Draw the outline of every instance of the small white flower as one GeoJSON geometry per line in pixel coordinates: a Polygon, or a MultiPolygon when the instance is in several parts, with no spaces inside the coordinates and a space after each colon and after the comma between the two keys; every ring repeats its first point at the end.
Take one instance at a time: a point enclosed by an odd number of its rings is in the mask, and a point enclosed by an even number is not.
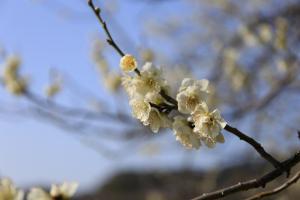
{"type": "Polygon", "coordinates": [[[192,129],[189,125],[187,120],[181,116],[177,116],[174,118],[173,127],[174,134],[175,136],[177,141],[179,141],[182,145],[188,149],[193,149],[191,148],[200,149],[198,148],[202,145],[201,144],[199,137],[196,133],[194,133],[192,129]]]}
{"type": "Polygon", "coordinates": [[[155,104],[158,105],[164,102],[164,101],[163,97],[159,94],[154,92],[150,93],[147,93],[144,98],[147,102],[150,102],[155,104]]]}
{"type": "Polygon", "coordinates": [[[136,98],[129,101],[130,105],[132,108],[132,112],[133,116],[141,121],[145,126],[149,126],[152,131],[156,133],[158,132],[160,128],[166,128],[171,126],[171,122],[169,118],[164,114],[160,113],[156,108],[151,107],[150,103],[145,100],[141,98],[136,98]]]}
{"type": "Polygon", "coordinates": [[[132,85],[134,88],[135,92],[144,96],[148,93],[156,93],[158,94],[161,90],[162,89],[167,86],[166,79],[165,81],[162,77],[162,70],[159,69],[155,67],[152,63],[148,62],[143,66],[143,68],[141,71],[141,75],[136,77],[132,79],[132,85]]]}
{"type": "Polygon", "coordinates": [[[135,88],[133,84],[133,77],[126,75],[121,78],[122,85],[124,88],[129,97],[130,98],[134,98],[135,94],[136,96],[135,88]]]}
{"type": "Polygon", "coordinates": [[[74,182],[69,182],[71,183],[65,182],[63,184],[59,185],[52,185],[50,192],[50,195],[55,198],[56,197],[62,197],[64,199],[70,199],[75,193],[78,187],[78,183],[74,182]]]}
{"type": "Polygon", "coordinates": [[[127,54],[126,55],[122,57],[120,61],[120,65],[121,69],[125,72],[129,72],[135,70],[137,66],[137,62],[134,56],[127,54]]]}
{"type": "MultiPolygon", "coordinates": [[[[192,112],[192,119],[194,123],[195,127],[194,128],[194,132],[198,133],[201,138],[207,138],[208,142],[212,143],[211,142],[210,140],[214,140],[213,141],[217,140],[217,137],[220,133],[222,129],[226,126],[226,123],[222,117],[217,109],[211,112],[209,112],[207,104],[204,102],[200,103],[202,104],[197,105],[194,112],[192,112]]],[[[221,142],[221,138],[219,138],[221,142]]]]}
{"type": "Polygon", "coordinates": [[[40,188],[31,188],[31,189],[27,196],[27,200],[52,200],[52,198],[49,193],[48,193],[42,189],[40,188]]]}
{"type": "Polygon", "coordinates": [[[187,78],[183,80],[180,88],[176,98],[178,102],[178,110],[183,113],[185,114],[189,114],[194,111],[194,110],[196,106],[207,98],[209,81],[205,79],[201,80],[194,80],[187,78]]]}
{"type": "Polygon", "coordinates": [[[122,79],[122,85],[124,86],[125,90],[130,98],[136,98],[136,96],[141,96],[145,97],[149,96],[153,97],[155,96],[159,96],[161,89],[163,89],[167,90],[167,82],[161,76],[162,71],[158,69],[151,63],[146,63],[140,73],[140,76],[130,77],[132,76],[125,75],[122,79]]]}
{"type": "Polygon", "coordinates": [[[69,200],[75,193],[78,187],[78,183],[74,182],[69,182],[71,183],[64,182],[63,184],[59,185],[52,185],[50,192],[50,193],[47,192],[40,188],[32,188],[29,193],[27,197],[27,200],[51,200],[56,199],[69,200]]]}
{"type": "Polygon", "coordinates": [[[155,133],[157,133],[158,132],[160,128],[167,128],[171,127],[171,120],[164,114],[160,113],[157,109],[152,107],[149,114],[148,118],[142,123],[146,126],[149,126],[151,130],[155,133]]]}
{"type": "Polygon", "coordinates": [[[24,195],[23,191],[17,189],[12,182],[12,181],[6,178],[0,181],[0,200],[22,200],[24,195]]]}
{"type": "Polygon", "coordinates": [[[145,122],[149,117],[151,109],[151,106],[148,102],[141,98],[133,98],[135,99],[131,99],[129,103],[132,109],[132,113],[134,117],[138,119],[142,122],[145,122]]]}
{"type": "Polygon", "coordinates": [[[209,137],[211,136],[200,137],[201,141],[203,141],[207,147],[211,148],[215,147],[215,146],[217,142],[220,143],[224,143],[225,141],[223,134],[219,133],[215,138],[209,137]]]}

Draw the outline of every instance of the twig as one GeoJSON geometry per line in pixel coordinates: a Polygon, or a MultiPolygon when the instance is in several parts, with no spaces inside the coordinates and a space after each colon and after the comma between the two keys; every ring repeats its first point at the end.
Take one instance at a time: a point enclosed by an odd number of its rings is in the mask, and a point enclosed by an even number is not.
{"type": "Polygon", "coordinates": [[[264,187],[270,182],[282,175],[285,171],[289,171],[289,170],[300,162],[300,151],[299,151],[292,157],[281,163],[282,168],[277,168],[270,172],[257,179],[253,179],[248,181],[242,182],[240,182],[234,185],[209,193],[205,193],[200,196],[194,198],[191,200],[208,200],[219,199],[229,195],[235,193],[242,191],[246,191],[252,189],[262,187],[264,187]]]}
{"type": "MultiPolygon", "coordinates": [[[[88,0],[88,4],[91,8],[96,16],[102,27],[106,34],[107,38],[106,40],[108,43],[110,45],[116,50],[121,57],[123,57],[125,54],[115,42],[111,35],[110,31],[109,31],[106,23],[103,19],[100,13],[101,13],[101,9],[100,8],[95,6],[92,0],[88,0]]],[[[135,68],[134,71],[136,74],[140,76],[141,74],[139,70],[139,69],[135,68]]]]}
{"type": "Polygon", "coordinates": [[[266,160],[272,164],[275,168],[279,168],[281,167],[281,163],[268,153],[265,151],[261,144],[257,142],[252,138],[243,133],[237,129],[227,124],[224,129],[238,137],[242,140],[246,142],[252,146],[260,155],[261,156],[266,160]]]}
{"type": "Polygon", "coordinates": [[[107,38],[107,40],[106,40],[119,54],[119,55],[123,57],[125,54],[114,41],[114,39],[112,37],[110,32],[107,27],[106,23],[102,18],[100,14],[101,11],[100,8],[95,6],[92,0],[88,0],[88,4],[91,8],[99,21],[102,26],[103,30],[105,31],[107,38]]]}
{"type": "Polygon", "coordinates": [[[296,174],[290,179],[280,186],[272,190],[263,192],[255,195],[251,197],[246,199],[247,200],[254,200],[261,199],[265,197],[277,194],[282,191],[286,189],[292,185],[293,184],[297,182],[300,178],[300,171],[298,171],[297,174],[296,174]]]}

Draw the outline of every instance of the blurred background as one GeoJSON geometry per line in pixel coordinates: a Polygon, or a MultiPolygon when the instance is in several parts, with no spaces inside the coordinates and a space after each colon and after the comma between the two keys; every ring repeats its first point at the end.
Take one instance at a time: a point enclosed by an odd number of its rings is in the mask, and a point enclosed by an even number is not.
{"type": "MultiPolygon", "coordinates": [[[[45,186],[66,181],[78,181],[80,185],[77,199],[143,199],[152,200],[175,199],[187,199],[239,181],[260,176],[264,171],[272,169],[249,146],[224,131],[226,142],[211,149],[204,147],[199,150],[186,150],[178,143],[169,129],[155,135],[131,117],[128,100],[120,84],[119,55],[106,43],[104,33],[85,0],[68,1],[56,0],[0,0],[0,53],[1,71],[5,70],[8,60],[13,56],[21,61],[18,74],[26,79],[27,94],[16,94],[4,85],[0,86],[0,177],[10,177],[19,187],[26,188],[39,185],[45,186]]],[[[211,107],[220,109],[225,120],[261,142],[266,149],[282,160],[293,154],[299,147],[297,132],[300,128],[300,75],[299,71],[300,41],[300,0],[294,0],[151,0],[116,0],[104,1],[94,1],[102,10],[102,14],[108,25],[115,40],[124,51],[136,56],[140,64],[150,61],[163,67],[164,73],[172,87],[174,96],[183,78],[188,77],[199,79],[206,78],[211,81],[212,98],[208,101],[211,107]]],[[[300,185],[296,184],[292,188],[272,199],[296,199],[300,185]]],[[[240,199],[250,194],[244,193],[227,199],[240,199]]]]}

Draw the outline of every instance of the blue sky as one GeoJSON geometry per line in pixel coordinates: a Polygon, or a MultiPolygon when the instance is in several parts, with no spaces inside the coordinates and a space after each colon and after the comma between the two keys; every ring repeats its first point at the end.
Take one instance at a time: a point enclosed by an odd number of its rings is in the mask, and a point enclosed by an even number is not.
{"type": "MultiPolygon", "coordinates": [[[[69,19],[65,19],[58,15],[57,8],[54,3],[46,4],[38,3],[44,1],[14,0],[1,0],[0,5],[0,43],[8,53],[16,53],[22,57],[22,72],[29,75],[32,90],[41,93],[48,79],[48,70],[54,67],[67,74],[98,97],[104,99],[110,98],[106,92],[99,87],[99,78],[96,73],[90,58],[91,40],[95,35],[103,36],[102,31],[99,27],[95,18],[83,1],[74,1],[72,5],[64,2],[64,5],[69,6],[79,12],[80,16],[69,19]]],[[[25,186],[37,184],[48,184],[52,182],[61,182],[65,180],[72,180],[79,181],[82,190],[88,189],[94,184],[103,181],[107,176],[120,169],[132,168],[139,169],[180,167],[186,164],[184,160],[187,151],[182,151],[179,155],[171,152],[166,156],[156,156],[149,159],[135,153],[130,157],[119,160],[108,160],[84,145],[74,135],[49,124],[39,121],[34,118],[10,116],[0,113],[0,176],[9,176],[20,186],[25,186]]],[[[120,1],[119,13],[114,17],[136,43],[140,45],[139,36],[140,26],[136,23],[142,23],[138,17],[147,9],[150,13],[153,5],[145,5],[141,3],[130,4],[120,1]]],[[[232,143],[228,142],[225,150],[223,145],[205,154],[205,150],[188,154],[195,157],[196,167],[210,166],[217,163],[213,155],[221,150],[225,152],[232,143]]],[[[13,107],[20,104],[24,104],[23,100],[9,95],[0,87],[0,101],[13,107]]],[[[76,105],[80,101],[66,95],[58,99],[66,104],[76,105]]],[[[134,45],[124,43],[123,47],[134,51],[134,45]]],[[[116,38],[119,34],[117,27],[112,26],[113,34],[116,38]]],[[[119,63],[116,55],[110,57],[114,64],[119,63]]],[[[169,134],[164,141],[174,140],[173,136],[169,134]]],[[[178,9],[179,5],[174,4],[172,9],[178,9]]],[[[167,9],[163,5],[160,9],[167,9]]],[[[109,15],[107,20],[109,23],[109,15]]]]}

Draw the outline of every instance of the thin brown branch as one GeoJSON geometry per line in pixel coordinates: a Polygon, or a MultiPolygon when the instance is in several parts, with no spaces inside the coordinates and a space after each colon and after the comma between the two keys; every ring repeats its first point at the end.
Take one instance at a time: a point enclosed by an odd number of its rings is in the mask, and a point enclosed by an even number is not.
{"type": "Polygon", "coordinates": [[[297,182],[300,178],[300,171],[298,171],[293,177],[280,186],[272,190],[263,192],[255,195],[251,197],[246,199],[247,200],[254,200],[261,199],[265,197],[277,194],[286,189],[297,182]]]}
{"type": "MultiPolygon", "coordinates": [[[[116,43],[113,38],[108,28],[106,23],[103,19],[101,15],[101,10],[100,8],[95,6],[93,2],[93,0],[88,0],[88,4],[91,8],[96,16],[102,27],[107,37],[106,42],[110,45],[116,50],[121,57],[123,57],[125,54],[116,43]]],[[[139,77],[141,74],[138,68],[137,68],[133,70],[139,77]]]]}
{"type": "Polygon", "coordinates": [[[106,41],[118,52],[121,57],[123,57],[125,54],[115,42],[111,35],[110,31],[109,31],[106,23],[103,19],[100,13],[101,13],[101,9],[100,8],[95,6],[92,0],[88,0],[88,4],[91,8],[96,16],[102,27],[106,34],[107,38],[107,40],[106,41]]]}
{"type": "Polygon", "coordinates": [[[265,187],[266,185],[274,180],[280,176],[286,171],[289,171],[296,165],[300,162],[300,151],[295,154],[295,155],[281,163],[281,168],[277,168],[259,178],[250,180],[244,182],[240,182],[234,185],[209,193],[205,193],[200,196],[194,198],[191,200],[208,200],[219,199],[238,192],[250,190],[256,188],[265,187]]]}
{"type": "Polygon", "coordinates": [[[280,168],[281,167],[281,163],[277,160],[271,155],[265,151],[261,144],[257,142],[257,141],[243,133],[237,129],[227,124],[224,129],[229,132],[240,138],[240,140],[242,140],[246,142],[252,146],[260,155],[262,157],[269,162],[276,168],[280,168]]]}

